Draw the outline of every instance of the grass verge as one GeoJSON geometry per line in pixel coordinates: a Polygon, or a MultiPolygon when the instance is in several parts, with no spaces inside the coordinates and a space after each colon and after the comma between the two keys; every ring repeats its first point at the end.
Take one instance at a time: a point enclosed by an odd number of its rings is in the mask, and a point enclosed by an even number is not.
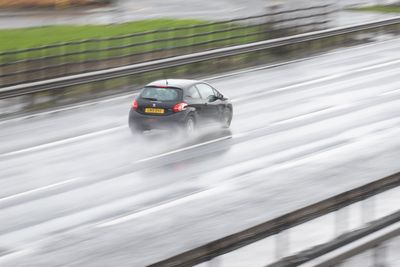
{"type": "Polygon", "coordinates": [[[365,7],[357,8],[353,8],[350,10],[359,11],[375,12],[388,13],[400,13],[400,5],[378,5],[374,6],[365,7]]]}
{"type": "Polygon", "coordinates": [[[30,48],[36,48],[41,46],[75,41],[88,40],[83,43],[67,44],[59,46],[8,54],[0,57],[0,63],[14,62],[18,60],[56,56],[52,64],[84,61],[126,57],[151,52],[163,53],[167,50],[187,49],[204,50],[226,46],[251,42],[265,38],[266,26],[257,24],[245,26],[229,23],[209,24],[205,21],[184,19],[156,19],[154,20],[146,20],[122,24],[98,26],[94,25],[80,26],[56,26],[6,30],[0,30],[0,53],[4,52],[30,48]],[[136,33],[146,33],[139,36],[129,36],[136,33]],[[171,29],[165,32],[159,30],[171,29]],[[111,39],[105,39],[111,37],[119,37],[111,39]]]}
{"type": "Polygon", "coordinates": [[[155,19],[153,20],[145,20],[121,24],[101,25],[94,25],[72,26],[67,25],[63,26],[55,26],[37,27],[18,29],[8,29],[0,30],[0,52],[12,50],[23,49],[58,43],[88,39],[103,38],[118,36],[162,29],[202,24],[206,23],[205,21],[188,19],[155,19]]]}

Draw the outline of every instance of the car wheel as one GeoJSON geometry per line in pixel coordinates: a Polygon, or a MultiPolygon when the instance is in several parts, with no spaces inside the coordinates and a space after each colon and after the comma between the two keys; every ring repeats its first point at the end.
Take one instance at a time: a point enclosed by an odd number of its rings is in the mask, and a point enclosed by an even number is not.
{"type": "Polygon", "coordinates": [[[130,130],[132,135],[137,136],[139,136],[143,134],[143,130],[137,128],[131,127],[130,130]]]}
{"type": "Polygon", "coordinates": [[[130,122],[129,123],[129,127],[132,134],[133,135],[142,135],[144,131],[144,129],[143,129],[139,126],[134,123],[130,122]]]}
{"type": "Polygon", "coordinates": [[[229,128],[232,120],[232,112],[229,108],[225,109],[222,115],[221,123],[223,128],[229,128]]]}
{"type": "Polygon", "coordinates": [[[193,136],[195,129],[195,120],[193,116],[189,115],[184,124],[184,132],[185,136],[193,136]]]}

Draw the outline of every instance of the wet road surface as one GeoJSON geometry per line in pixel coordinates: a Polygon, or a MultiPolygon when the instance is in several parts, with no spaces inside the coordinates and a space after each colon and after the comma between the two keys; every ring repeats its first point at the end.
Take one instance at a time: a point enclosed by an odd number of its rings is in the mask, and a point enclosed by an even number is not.
{"type": "Polygon", "coordinates": [[[142,266],[260,223],[292,210],[393,173],[399,171],[400,143],[400,41],[396,39],[333,52],[311,59],[270,69],[261,69],[208,80],[233,100],[234,118],[230,131],[202,130],[194,141],[184,142],[178,137],[161,134],[154,134],[137,140],[131,136],[127,126],[127,114],[132,101],[132,96],[123,96],[67,110],[0,122],[0,266],[119,266],[123,265],[142,266]]]}

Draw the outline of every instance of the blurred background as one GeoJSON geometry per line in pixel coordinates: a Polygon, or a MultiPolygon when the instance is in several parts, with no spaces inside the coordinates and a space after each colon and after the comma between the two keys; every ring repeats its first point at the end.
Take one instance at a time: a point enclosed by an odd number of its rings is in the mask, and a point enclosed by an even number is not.
{"type": "Polygon", "coordinates": [[[248,0],[193,1],[187,0],[0,0],[0,266],[392,266],[400,266],[400,173],[400,0],[342,0],[338,1],[248,0]],[[128,115],[133,100],[145,85],[155,80],[172,78],[199,79],[210,83],[232,101],[234,114],[230,130],[211,127],[197,130],[195,137],[188,139],[174,132],[147,132],[141,137],[131,135],[128,125],[128,115]]]}

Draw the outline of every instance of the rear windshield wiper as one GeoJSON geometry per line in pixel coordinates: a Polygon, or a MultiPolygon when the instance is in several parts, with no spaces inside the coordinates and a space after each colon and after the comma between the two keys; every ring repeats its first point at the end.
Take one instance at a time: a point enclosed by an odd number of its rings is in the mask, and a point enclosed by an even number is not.
{"type": "Polygon", "coordinates": [[[142,99],[154,101],[158,101],[158,99],[149,97],[141,97],[142,99]]]}

